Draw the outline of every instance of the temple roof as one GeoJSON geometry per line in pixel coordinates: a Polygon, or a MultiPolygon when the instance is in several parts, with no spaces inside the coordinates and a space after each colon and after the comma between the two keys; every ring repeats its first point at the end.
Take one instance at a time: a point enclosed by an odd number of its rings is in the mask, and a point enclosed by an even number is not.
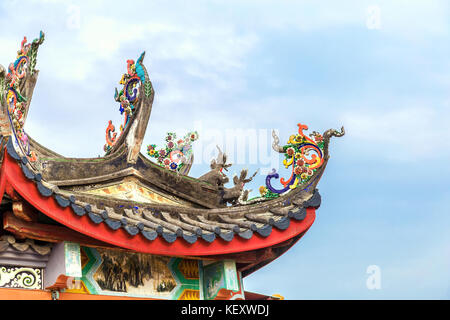
{"type": "MultiPolygon", "coordinates": [[[[289,180],[280,179],[283,188],[277,189],[271,182],[280,177],[275,170],[266,177],[266,185],[260,188],[261,196],[247,200],[249,192],[243,188],[255,175],[248,177],[246,169],[233,179],[234,188],[225,188],[228,178],[224,173],[231,164],[227,163],[226,154],[220,150],[217,159],[211,162],[211,170],[199,178],[188,176],[193,160],[191,143],[199,138],[197,132],[191,132],[181,139],[176,139],[175,134],[168,133],[165,147],[157,151],[156,145],[150,145],[147,150],[151,160],[140,152],[151,110],[155,93],[143,62],[144,53],[136,60],[127,60],[127,71],[119,82],[124,86],[120,92],[116,89],[115,98],[125,119],[118,133],[110,120],[106,129],[105,156],[95,158],[67,158],[41,145],[30,137],[23,129],[38,73],[35,69],[37,50],[44,37],[42,32],[40,37],[27,46],[25,38],[16,61],[9,66],[7,75],[4,68],[0,68],[0,145],[1,149],[0,198],[6,193],[12,200],[22,199],[30,207],[71,231],[77,239],[96,245],[108,245],[144,253],[198,257],[247,253],[269,248],[283,248],[272,254],[278,256],[297,241],[311,226],[315,218],[315,211],[320,205],[321,199],[317,186],[329,159],[328,148],[331,137],[344,135],[344,131],[328,130],[321,134],[314,131],[309,138],[303,131],[309,129],[306,125],[298,124],[298,133],[291,136],[285,146],[279,145],[279,138],[274,134],[273,150],[285,156],[284,167],[293,169],[289,180]]],[[[12,232],[40,240],[43,236],[29,230],[40,227],[33,221],[28,221],[28,229],[24,227],[8,228],[12,232]]]]}
{"type": "Polygon", "coordinates": [[[12,235],[4,235],[0,237],[0,253],[6,251],[10,248],[19,252],[32,251],[42,256],[50,254],[51,249],[51,244],[38,244],[32,239],[25,239],[24,241],[18,240],[12,235]]]}
{"type": "MultiPolygon", "coordinates": [[[[264,238],[269,238],[274,229],[281,232],[289,228],[292,221],[298,222],[305,221],[308,215],[307,208],[319,208],[321,200],[319,192],[313,188],[308,192],[299,192],[288,198],[272,202],[263,206],[257,204],[232,208],[222,208],[210,209],[186,207],[164,204],[138,203],[134,201],[120,200],[77,192],[69,192],[45,181],[41,173],[34,170],[25,156],[20,156],[16,151],[13,145],[12,138],[1,137],[3,145],[6,145],[6,153],[2,163],[6,171],[3,175],[18,193],[35,206],[39,208],[36,198],[42,199],[44,203],[51,200],[62,210],[67,208],[75,223],[79,217],[87,217],[93,225],[103,225],[111,231],[122,230],[130,237],[142,236],[149,244],[158,237],[168,244],[173,243],[178,239],[188,244],[193,244],[199,241],[206,243],[211,243],[220,239],[224,242],[230,242],[237,237],[242,244],[256,236],[264,238]],[[39,197],[33,196],[34,192],[39,197]],[[21,188],[26,185],[26,189],[21,188]]],[[[53,209],[43,213],[57,221],[61,219],[53,209]]],[[[73,223],[70,227],[76,230],[83,227],[73,223]]],[[[306,228],[310,228],[311,219],[307,219],[306,228]]],[[[97,239],[107,242],[113,239],[101,239],[94,235],[97,239]]],[[[209,254],[208,250],[196,253],[209,254]]],[[[67,218],[62,224],[68,224],[67,218]]],[[[217,254],[222,252],[213,252],[217,254]]]]}

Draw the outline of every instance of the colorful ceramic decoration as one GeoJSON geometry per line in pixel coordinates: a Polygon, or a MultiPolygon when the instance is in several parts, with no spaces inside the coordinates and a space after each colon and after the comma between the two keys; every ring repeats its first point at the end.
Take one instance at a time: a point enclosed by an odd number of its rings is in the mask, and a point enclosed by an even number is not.
{"type": "Polygon", "coordinates": [[[272,197],[276,194],[280,194],[295,188],[300,185],[308,181],[314,173],[323,163],[323,136],[315,131],[310,135],[313,139],[306,136],[302,131],[308,129],[307,126],[299,123],[298,126],[299,127],[298,134],[290,136],[286,144],[283,148],[285,158],[283,161],[285,168],[292,167],[292,173],[288,181],[283,178],[279,180],[283,187],[282,189],[277,189],[272,186],[271,181],[273,178],[278,179],[279,175],[274,168],[273,172],[266,177],[266,190],[261,190],[264,196],[272,197]]]}
{"type": "Polygon", "coordinates": [[[292,172],[290,177],[287,181],[284,178],[278,179],[283,186],[280,190],[272,186],[271,180],[280,178],[275,169],[266,177],[266,185],[259,188],[260,195],[265,198],[276,198],[281,194],[293,189],[309,180],[317,169],[321,167],[324,161],[323,154],[324,143],[322,135],[315,131],[312,132],[308,138],[302,131],[307,130],[308,126],[298,123],[298,134],[292,135],[288,139],[287,144],[279,148],[284,155],[283,165],[287,168],[292,167],[292,172]]]}
{"type": "Polygon", "coordinates": [[[44,41],[44,34],[41,30],[40,36],[31,43],[27,43],[27,39],[25,36],[21,43],[21,47],[15,61],[9,65],[7,74],[2,83],[2,98],[6,96],[6,101],[8,114],[11,124],[14,129],[16,140],[15,142],[20,145],[31,161],[36,157],[30,151],[28,137],[24,130],[24,118],[27,107],[28,99],[20,91],[22,80],[29,75],[33,75],[35,69],[37,52],[38,48],[44,41]]]}
{"type": "Polygon", "coordinates": [[[141,54],[136,63],[134,60],[127,60],[127,73],[123,74],[119,84],[123,85],[123,88],[119,92],[116,87],[114,98],[116,102],[119,102],[119,111],[124,117],[124,121],[120,128],[120,134],[118,138],[111,120],[109,122],[106,131],[106,143],[104,146],[104,151],[108,153],[120,137],[129,124],[131,118],[136,111],[138,101],[140,100],[140,88],[141,84],[144,85],[144,94],[148,97],[151,93],[151,84],[145,82],[145,74],[142,66],[142,62],[145,54],[145,52],[141,54]]]}
{"type": "Polygon", "coordinates": [[[151,157],[156,159],[158,164],[164,167],[169,170],[179,172],[188,162],[193,153],[192,152],[192,143],[198,139],[198,134],[196,130],[187,134],[181,139],[177,139],[176,134],[171,132],[167,133],[166,140],[166,147],[157,150],[156,144],[148,145],[147,150],[147,154],[151,157]]]}

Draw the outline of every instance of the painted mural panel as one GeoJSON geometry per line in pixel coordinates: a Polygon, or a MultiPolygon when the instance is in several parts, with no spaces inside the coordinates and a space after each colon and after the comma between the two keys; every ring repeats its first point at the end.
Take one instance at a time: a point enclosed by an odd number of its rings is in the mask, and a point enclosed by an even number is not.
{"type": "Polygon", "coordinates": [[[151,203],[158,203],[182,205],[190,205],[186,202],[181,200],[170,199],[167,197],[160,194],[149,188],[144,186],[135,180],[130,179],[114,185],[108,186],[103,186],[100,188],[90,190],[85,192],[89,194],[112,197],[118,199],[126,200],[130,200],[138,202],[151,203]]]}
{"type": "Polygon", "coordinates": [[[168,299],[194,299],[199,297],[198,262],[177,258],[106,249],[81,247],[82,277],[77,279],[78,283],[78,289],[74,288],[66,291],[92,294],[168,299]]]}
{"type": "Polygon", "coordinates": [[[171,258],[166,257],[116,251],[101,249],[97,249],[103,261],[95,273],[94,272],[93,278],[98,284],[102,290],[106,291],[121,292],[132,294],[139,294],[152,295],[171,292],[175,287],[176,282],[167,266],[171,258]]]}

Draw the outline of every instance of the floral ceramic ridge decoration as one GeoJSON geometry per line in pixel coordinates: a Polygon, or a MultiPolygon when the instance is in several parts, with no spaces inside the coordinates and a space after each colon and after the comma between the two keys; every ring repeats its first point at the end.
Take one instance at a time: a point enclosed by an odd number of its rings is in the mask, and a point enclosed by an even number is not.
{"type": "Polygon", "coordinates": [[[164,148],[157,149],[157,146],[154,144],[148,145],[147,150],[147,154],[152,158],[156,159],[158,164],[169,170],[174,171],[180,172],[183,167],[186,166],[190,159],[193,155],[192,148],[192,143],[198,139],[198,134],[196,130],[185,135],[184,138],[177,138],[176,133],[171,132],[167,133],[166,138],[166,144],[164,148]]]}

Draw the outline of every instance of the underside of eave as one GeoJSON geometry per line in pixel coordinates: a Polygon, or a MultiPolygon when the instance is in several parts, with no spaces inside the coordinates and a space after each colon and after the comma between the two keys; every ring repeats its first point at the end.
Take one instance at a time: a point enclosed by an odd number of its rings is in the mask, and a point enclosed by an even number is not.
{"type": "MultiPolygon", "coordinates": [[[[2,211],[0,215],[3,227],[3,232],[8,232],[21,239],[31,239],[53,243],[67,241],[79,243],[81,246],[119,250],[134,252],[133,250],[117,247],[90,237],[70,229],[62,225],[47,224],[36,222],[28,222],[18,218],[12,211],[2,211]]],[[[243,277],[245,277],[268,264],[278,258],[292,247],[305,233],[306,231],[299,235],[276,245],[255,250],[219,255],[197,256],[193,256],[185,254],[176,256],[182,258],[208,260],[234,260],[237,264],[237,269],[241,272],[243,277]]]]}

